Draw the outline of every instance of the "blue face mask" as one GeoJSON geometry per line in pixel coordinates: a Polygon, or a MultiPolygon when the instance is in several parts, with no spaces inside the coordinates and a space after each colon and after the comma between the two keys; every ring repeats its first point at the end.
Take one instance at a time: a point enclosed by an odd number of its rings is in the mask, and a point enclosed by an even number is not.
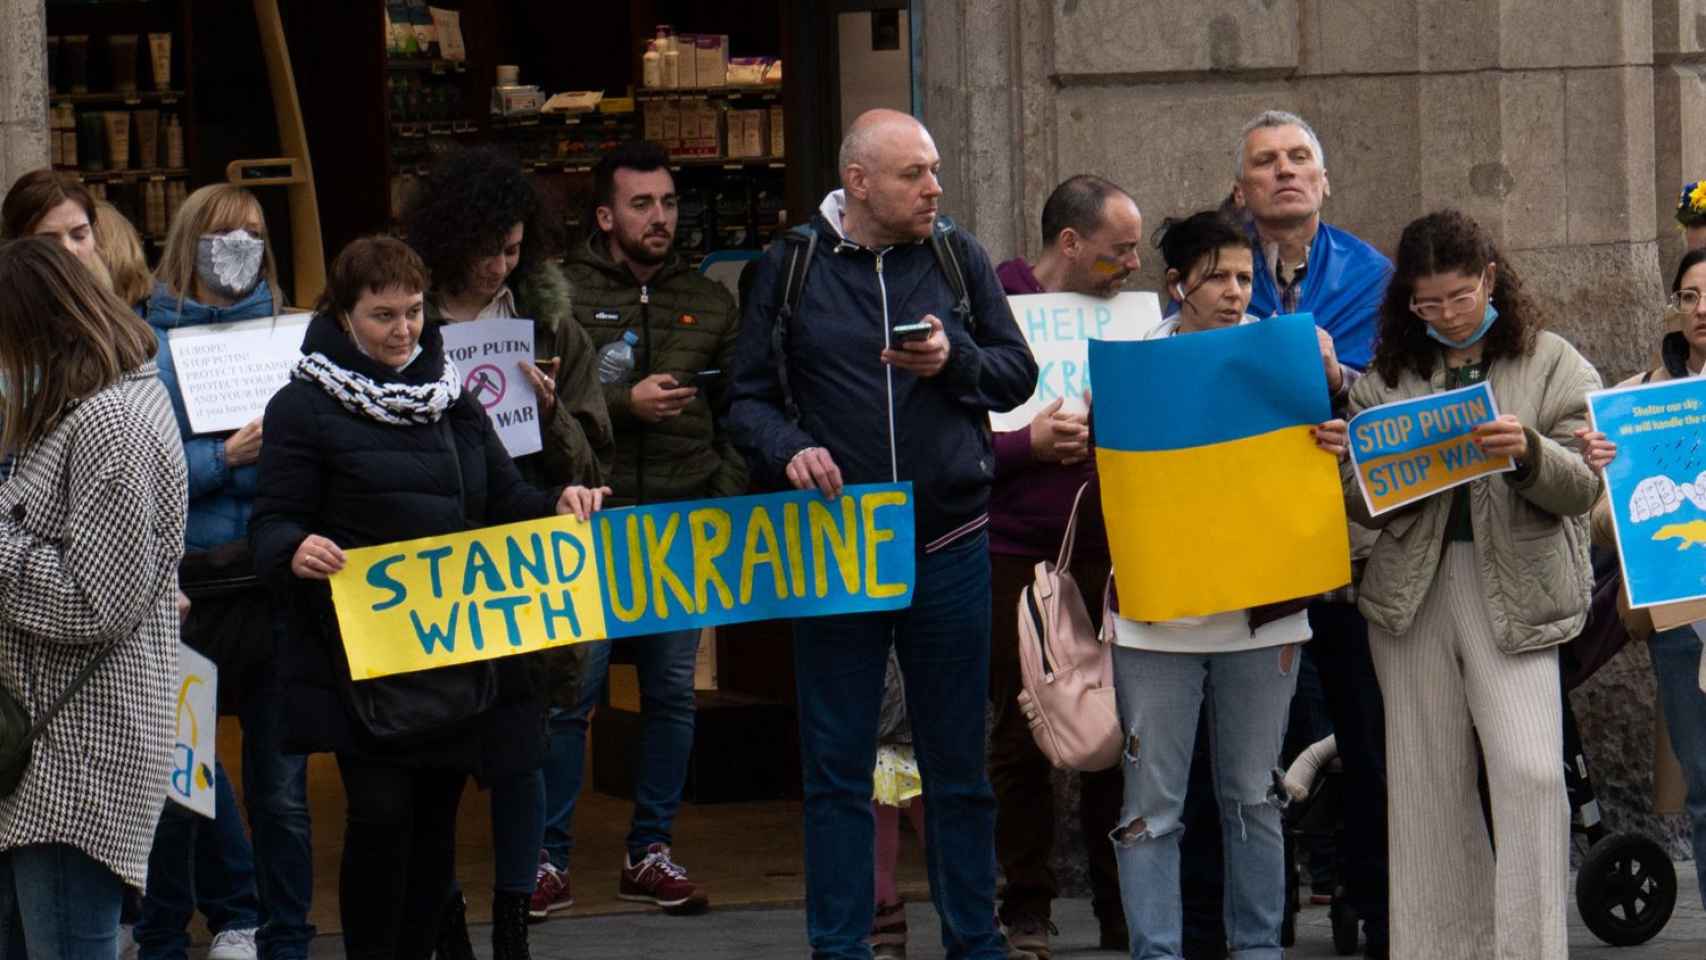
{"type": "Polygon", "coordinates": [[[1485,309],[1483,321],[1476,330],[1461,340],[1452,340],[1443,336],[1431,325],[1425,324],[1427,335],[1438,342],[1454,349],[1465,349],[1472,346],[1483,338],[1498,317],[1498,312],[1489,300],[1485,309]]]}

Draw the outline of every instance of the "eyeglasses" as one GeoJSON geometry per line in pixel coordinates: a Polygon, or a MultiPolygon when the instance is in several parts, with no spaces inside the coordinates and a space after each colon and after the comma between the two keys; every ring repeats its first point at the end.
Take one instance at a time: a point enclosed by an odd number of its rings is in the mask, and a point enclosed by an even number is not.
{"type": "Polygon", "coordinates": [[[1423,320],[1432,321],[1441,319],[1448,310],[1455,313],[1471,310],[1476,304],[1485,285],[1487,273],[1483,272],[1474,289],[1468,292],[1443,300],[1417,301],[1413,296],[1409,302],[1409,309],[1423,320]]]}
{"type": "Polygon", "coordinates": [[[1702,296],[1701,292],[1691,288],[1680,290],[1672,294],[1668,301],[1668,306],[1671,311],[1691,312],[1695,311],[1699,304],[1702,296]]]}

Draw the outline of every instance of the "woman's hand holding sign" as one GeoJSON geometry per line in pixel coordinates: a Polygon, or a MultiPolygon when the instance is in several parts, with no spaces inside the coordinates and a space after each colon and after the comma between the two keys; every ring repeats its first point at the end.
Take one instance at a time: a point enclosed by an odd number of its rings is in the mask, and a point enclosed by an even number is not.
{"type": "Polygon", "coordinates": [[[1474,440],[1488,458],[1508,456],[1520,465],[1527,462],[1528,444],[1525,429],[1516,416],[1506,413],[1493,420],[1478,424],[1473,433],[1474,440]]]}
{"type": "Polygon", "coordinates": [[[1343,419],[1332,419],[1311,428],[1311,433],[1319,449],[1342,461],[1348,454],[1349,450],[1347,422],[1343,419]]]}
{"type": "Polygon", "coordinates": [[[290,567],[293,574],[302,579],[324,580],[343,569],[346,561],[343,550],[326,537],[310,533],[299,545],[292,558],[290,567]]]}
{"type": "Polygon", "coordinates": [[[557,515],[573,514],[578,520],[587,521],[592,513],[601,509],[604,497],[609,496],[612,492],[610,487],[589,488],[582,486],[571,485],[564,488],[559,498],[556,508],[557,515]]]}
{"type": "Polygon", "coordinates": [[[1617,455],[1617,444],[1609,440],[1604,433],[1587,428],[1575,430],[1574,436],[1582,443],[1580,453],[1588,467],[1596,472],[1601,472],[1617,455]]]}

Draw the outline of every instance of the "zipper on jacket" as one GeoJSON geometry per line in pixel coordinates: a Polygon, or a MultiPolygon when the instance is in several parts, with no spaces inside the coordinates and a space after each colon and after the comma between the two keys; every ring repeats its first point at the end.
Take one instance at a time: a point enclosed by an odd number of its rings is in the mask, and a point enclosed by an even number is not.
{"type": "MultiPolygon", "coordinates": [[[[892,365],[884,364],[887,395],[888,436],[891,458],[891,481],[898,484],[898,460],[896,446],[894,406],[893,371],[892,365]]],[[[875,251],[875,268],[882,305],[883,340],[885,348],[891,348],[891,327],[885,277],[883,269],[885,251],[875,251]]]]}
{"type": "MultiPolygon", "coordinates": [[[[643,378],[651,374],[652,354],[649,317],[649,290],[647,285],[643,283],[639,287],[640,319],[644,365],[643,378]]],[[[641,426],[637,433],[636,452],[636,475],[635,504],[642,505],[646,504],[645,491],[645,458],[646,438],[650,424],[641,426]]]]}

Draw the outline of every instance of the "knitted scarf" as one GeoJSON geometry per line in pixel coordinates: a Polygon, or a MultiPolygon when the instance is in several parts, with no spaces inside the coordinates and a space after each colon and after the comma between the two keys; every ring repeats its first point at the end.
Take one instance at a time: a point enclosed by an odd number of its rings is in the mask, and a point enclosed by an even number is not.
{"type": "Polygon", "coordinates": [[[363,374],[340,367],[322,353],[307,354],[294,368],[292,374],[295,379],[316,384],[353,414],[391,425],[429,424],[437,422],[461,394],[461,378],[453,362],[446,356],[442,376],[435,382],[423,384],[380,383],[363,374]]]}

